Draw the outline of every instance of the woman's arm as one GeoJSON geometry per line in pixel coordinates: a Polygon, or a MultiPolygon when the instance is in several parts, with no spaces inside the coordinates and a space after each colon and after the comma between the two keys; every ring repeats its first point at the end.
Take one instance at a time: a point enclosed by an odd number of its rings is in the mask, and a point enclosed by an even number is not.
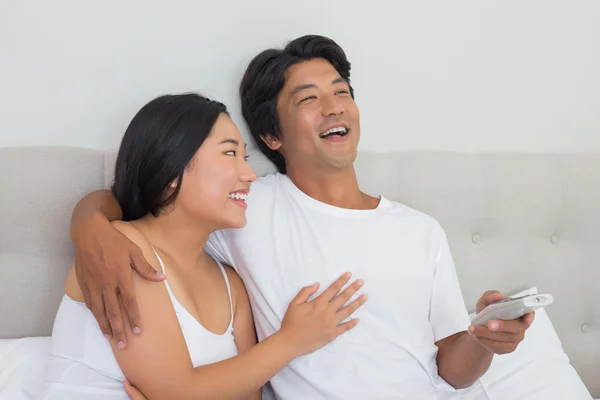
{"type": "MultiPolygon", "coordinates": [[[[316,350],[356,325],[357,320],[339,324],[364,303],[364,296],[344,307],[343,306],[360,287],[360,282],[351,285],[341,293],[337,295],[349,279],[349,275],[343,276],[311,302],[307,300],[318,290],[318,285],[306,287],[292,300],[283,321],[281,330],[251,348],[248,329],[242,328],[235,342],[249,347],[237,356],[220,362],[193,368],[184,338],[164,284],[144,280],[132,271],[133,279],[133,288],[138,297],[140,317],[144,322],[145,334],[131,337],[126,349],[119,349],[115,339],[111,340],[113,351],[120,366],[128,380],[150,400],[165,399],[238,399],[254,395],[267,382],[293,359],[316,350]]],[[[144,245],[144,239],[135,235],[140,233],[125,223],[116,224],[119,230],[139,245],[147,259],[157,262],[148,245],[144,245]]],[[[237,322],[247,326],[251,321],[242,319],[237,322]]],[[[125,318],[126,330],[128,323],[125,318]]]]}
{"type": "MultiPolygon", "coordinates": [[[[257,339],[253,316],[246,289],[241,279],[238,275],[232,268],[226,267],[227,272],[231,287],[234,304],[234,320],[233,324],[234,332],[234,339],[239,354],[244,354],[257,344],[257,339]]],[[[259,390],[246,398],[246,400],[262,400],[262,389],[259,390]]]]}

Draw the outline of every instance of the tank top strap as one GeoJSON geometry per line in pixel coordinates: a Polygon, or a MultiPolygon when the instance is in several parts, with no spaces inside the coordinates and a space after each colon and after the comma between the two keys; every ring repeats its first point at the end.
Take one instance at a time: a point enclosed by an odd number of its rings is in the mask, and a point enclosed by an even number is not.
{"type": "MultiPolygon", "coordinates": [[[[227,273],[225,269],[221,263],[217,261],[217,263],[223,275],[226,285],[228,293],[229,298],[230,312],[230,323],[228,329],[231,329],[233,325],[234,316],[232,294],[231,287],[229,279],[227,273]]],[[[152,249],[158,260],[161,267],[163,273],[166,274],[165,267],[163,262],[161,258],[155,249],[151,246],[152,249]]],[[[165,279],[164,282],[170,297],[176,300],[176,299],[168,283],[167,279],[165,279]]]]}
{"type": "Polygon", "coordinates": [[[228,292],[229,297],[230,311],[231,320],[230,323],[230,327],[233,325],[234,315],[233,307],[232,294],[230,282],[226,271],[222,264],[218,261],[217,262],[218,266],[219,266],[224,277],[228,292]]]}
{"type": "Polygon", "coordinates": [[[158,260],[162,270],[163,275],[164,274],[166,274],[164,264],[161,258],[158,254],[154,247],[152,245],[151,247],[154,253],[158,260]]]}
{"type": "MultiPolygon", "coordinates": [[[[159,262],[160,265],[163,273],[164,274],[166,275],[165,267],[163,262],[161,258],[153,246],[151,246],[152,249],[159,262]]],[[[174,299],[174,295],[168,283],[167,279],[165,279],[164,282],[170,297],[174,299]]]]}

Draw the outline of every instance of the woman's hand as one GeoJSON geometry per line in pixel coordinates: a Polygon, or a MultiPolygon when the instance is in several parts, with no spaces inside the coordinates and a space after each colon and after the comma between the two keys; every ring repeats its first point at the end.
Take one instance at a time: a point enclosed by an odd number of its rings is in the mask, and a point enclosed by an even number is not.
{"type": "Polygon", "coordinates": [[[280,333],[287,336],[288,343],[297,347],[295,352],[298,356],[310,353],[322,347],[335,339],[343,333],[355,327],[359,319],[353,319],[347,322],[341,323],[353,314],[367,299],[367,295],[363,294],[348,305],[344,306],[359,289],[363,285],[363,280],[357,280],[340,293],[344,285],[350,280],[351,274],[346,272],[319,296],[308,302],[310,297],[318,290],[319,285],[317,284],[303,288],[291,302],[283,319],[280,333]]]}

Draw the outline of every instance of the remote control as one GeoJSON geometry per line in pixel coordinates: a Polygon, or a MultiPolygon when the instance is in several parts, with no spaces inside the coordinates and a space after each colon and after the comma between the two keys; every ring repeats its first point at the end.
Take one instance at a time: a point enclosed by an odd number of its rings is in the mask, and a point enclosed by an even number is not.
{"type": "Polygon", "coordinates": [[[472,323],[486,326],[491,320],[513,320],[521,317],[524,315],[546,306],[552,304],[554,300],[552,295],[548,294],[537,294],[533,295],[528,295],[516,298],[510,298],[493,303],[489,305],[473,317],[472,323]]]}

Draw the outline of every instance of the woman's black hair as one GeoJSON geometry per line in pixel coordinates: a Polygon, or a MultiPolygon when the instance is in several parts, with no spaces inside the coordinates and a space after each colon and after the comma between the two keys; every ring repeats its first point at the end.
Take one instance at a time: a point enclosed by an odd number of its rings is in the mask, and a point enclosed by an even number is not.
{"type": "Polygon", "coordinates": [[[280,173],[286,173],[286,166],[284,158],[280,152],[271,150],[261,138],[270,135],[276,138],[280,137],[280,126],[277,111],[277,101],[285,82],[285,71],[291,66],[298,63],[316,58],[322,58],[328,61],[346,81],[350,88],[350,94],[354,99],[354,91],[350,83],[350,72],[351,66],[342,48],[333,40],[323,36],[313,35],[307,35],[289,42],[284,49],[269,49],[260,53],[252,60],[247,68],[240,85],[241,108],[243,116],[249,128],[251,134],[259,149],[270,161],[274,163],[280,173]]]}
{"type": "Polygon", "coordinates": [[[162,208],[172,203],[178,194],[181,186],[184,172],[196,152],[209,135],[219,115],[228,113],[225,105],[197,94],[181,94],[160,96],[142,107],[132,120],[125,133],[120,146],[115,167],[115,178],[111,190],[121,207],[124,221],[132,221],[149,214],[157,216],[162,208]],[[177,185],[174,190],[170,190],[170,184],[175,181],[177,185]]]}

